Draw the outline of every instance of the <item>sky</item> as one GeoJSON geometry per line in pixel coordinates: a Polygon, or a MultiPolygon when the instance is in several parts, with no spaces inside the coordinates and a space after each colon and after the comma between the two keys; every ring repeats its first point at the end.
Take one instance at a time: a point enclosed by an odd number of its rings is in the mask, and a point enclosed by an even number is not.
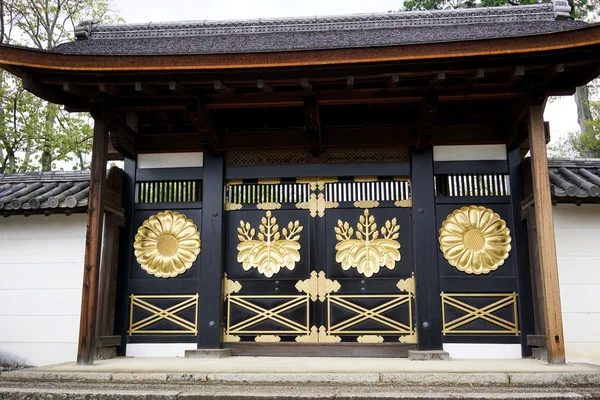
{"type": "MultiPolygon", "coordinates": [[[[116,10],[127,23],[203,20],[243,19],[342,14],[384,12],[391,10],[398,10],[401,6],[402,0],[304,0],[298,1],[282,0],[169,0],[114,0],[116,10]]],[[[552,139],[565,136],[570,132],[578,130],[576,107],[573,96],[558,99],[547,104],[545,119],[550,122],[552,139]]]]}

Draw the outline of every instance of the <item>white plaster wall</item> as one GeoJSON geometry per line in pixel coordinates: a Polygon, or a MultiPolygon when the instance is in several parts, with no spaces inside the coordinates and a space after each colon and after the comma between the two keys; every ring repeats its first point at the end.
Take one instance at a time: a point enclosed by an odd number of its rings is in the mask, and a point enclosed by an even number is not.
{"type": "Polygon", "coordinates": [[[557,252],[561,301],[567,361],[572,362],[589,362],[600,363],[600,204],[576,206],[569,204],[553,206],[553,214],[557,252]]]}
{"type": "Polygon", "coordinates": [[[32,365],[44,365],[75,360],[77,351],[86,225],[86,214],[74,214],[69,216],[57,215],[12,216],[0,219],[0,357],[11,358],[32,365]]]}
{"type": "Polygon", "coordinates": [[[203,167],[203,152],[184,152],[182,153],[168,153],[146,154],[138,154],[138,168],[165,168],[188,167],[203,167]]]}
{"type": "Polygon", "coordinates": [[[459,161],[482,160],[507,160],[507,155],[506,146],[501,144],[497,145],[468,145],[446,146],[433,146],[433,157],[434,161],[459,161]]]}

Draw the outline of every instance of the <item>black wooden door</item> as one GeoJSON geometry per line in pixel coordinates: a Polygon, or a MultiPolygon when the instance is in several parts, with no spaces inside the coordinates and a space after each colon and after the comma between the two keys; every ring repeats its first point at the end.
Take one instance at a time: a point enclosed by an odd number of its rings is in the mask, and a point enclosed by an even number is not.
{"type": "Polygon", "coordinates": [[[384,177],[344,178],[300,178],[288,181],[268,180],[228,182],[227,187],[227,221],[226,276],[224,280],[224,342],[359,343],[415,343],[414,314],[414,280],[413,275],[410,182],[404,178],[384,177]]]}

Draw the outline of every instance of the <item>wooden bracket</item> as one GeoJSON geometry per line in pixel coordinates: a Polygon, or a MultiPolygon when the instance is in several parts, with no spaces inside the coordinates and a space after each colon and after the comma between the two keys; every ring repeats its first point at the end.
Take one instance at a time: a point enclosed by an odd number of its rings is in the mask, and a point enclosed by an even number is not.
{"type": "Polygon", "coordinates": [[[306,129],[308,134],[310,150],[313,157],[318,157],[321,155],[322,147],[322,135],[320,119],[318,106],[316,97],[311,95],[305,97],[304,102],[304,111],[306,123],[306,129]]]}
{"type": "Polygon", "coordinates": [[[208,138],[210,145],[210,150],[212,154],[218,154],[218,135],[216,125],[212,114],[204,106],[197,97],[193,97],[188,102],[186,109],[193,127],[194,126],[198,133],[208,138]]]}
{"type": "Polygon", "coordinates": [[[436,92],[433,90],[427,90],[423,99],[420,105],[417,121],[417,149],[420,150],[426,149],[429,145],[431,138],[433,126],[438,109],[439,99],[436,92]]]}

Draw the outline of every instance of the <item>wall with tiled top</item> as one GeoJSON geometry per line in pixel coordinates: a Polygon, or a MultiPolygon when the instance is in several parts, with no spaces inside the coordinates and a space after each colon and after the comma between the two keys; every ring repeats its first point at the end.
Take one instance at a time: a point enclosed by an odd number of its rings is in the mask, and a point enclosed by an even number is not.
{"type": "Polygon", "coordinates": [[[561,299],[567,360],[571,362],[593,362],[600,363],[600,204],[591,204],[578,206],[571,204],[553,206],[561,299]]]}

